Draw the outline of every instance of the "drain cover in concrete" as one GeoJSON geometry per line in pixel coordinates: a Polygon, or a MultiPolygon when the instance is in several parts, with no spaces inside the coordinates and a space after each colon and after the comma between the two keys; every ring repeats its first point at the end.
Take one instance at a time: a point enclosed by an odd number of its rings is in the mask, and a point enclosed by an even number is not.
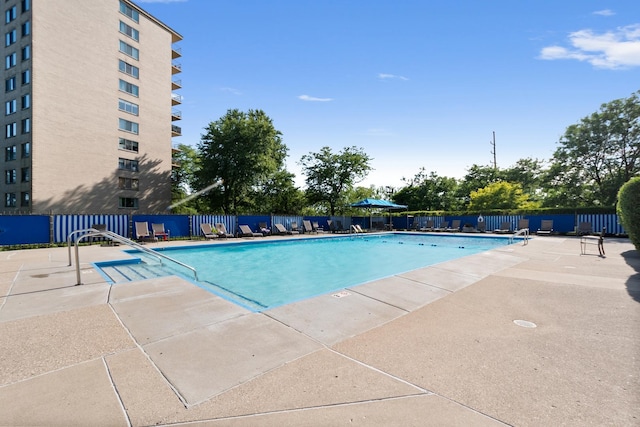
{"type": "Polygon", "coordinates": [[[524,320],[514,320],[513,322],[517,325],[522,327],[529,328],[536,328],[537,326],[535,323],[524,320]]]}

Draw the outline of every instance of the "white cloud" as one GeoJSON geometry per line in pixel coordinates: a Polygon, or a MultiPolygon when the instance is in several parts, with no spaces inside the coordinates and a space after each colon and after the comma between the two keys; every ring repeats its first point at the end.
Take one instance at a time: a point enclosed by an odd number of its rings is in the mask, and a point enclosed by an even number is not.
{"type": "Polygon", "coordinates": [[[297,97],[300,99],[300,100],[314,102],[329,102],[334,100],[331,98],[322,98],[314,97],[307,95],[301,95],[297,97]]]}
{"type": "Polygon", "coordinates": [[[221,90],[219,91],[230,93],[236,95],[242,95],[242,92],[234,88],[227,87],[223,87],[219,89],[221,90]]]}
{"type": "Polygon", "coordinates": [[[640,66],[640,23],[599,34],[595,33],[589,29],[577,31],[569,34],[569,42],[572,47],[552,46],[542,48],[539,58],[545,60],[572,59],[587,62],[597,68],[613,69],[626,68],[640,66]]]}
{"type": "Polygon", "coordinates": [[[405,81],[409,80],[409,79],[403,76],[391,74],[383,73],[379,73],[378,76],[379,79],[383,80],[390,79],[394,79],[405,80],[405,81]]]}
{"type": "Polygon", "coordinates": [[[591,14],[603,16],[611,16],[615,15],[615,11],[614,13],[613,11],[608,9],[604,9],[604,10],[595,11],[591,14]]]}

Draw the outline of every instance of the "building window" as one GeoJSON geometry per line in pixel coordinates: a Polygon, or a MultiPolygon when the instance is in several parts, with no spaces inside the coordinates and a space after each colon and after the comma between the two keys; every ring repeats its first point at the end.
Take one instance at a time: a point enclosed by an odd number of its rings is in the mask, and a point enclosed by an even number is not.
{"type": "Polygon", "coordinates": [[[124,92],[128,93],[136,97],[140,96],[139,95],[139,88],[138,86],[120,79],[119,82],[119,89],[124,92]]]}
{"type": "Polygon", "coordinates": [[[119,51],[137,60],[139,59],[139,50],[123,41],[120,41],[120,46],[119,51]]]}
{"type": "Polygon", "coordinates": [[[5,47],[9,46],[17,41],[17,31],[18,30],[14,29],[5,34],[5,47]]]}
{"type": "Polygon", "coordinates": [[[17,135],[17,124],[18,123],[15,122],[5,125],[5,138],[9,138],[13,137],[17,135]]]}
{"type": "Polygon", "coordinates": [[[16,207],[16,194],[14,193],[5,193],[5,207],[16,207]]]}
{"type": "Polygon", "coordinates": [[[5,23],[7,24],[16,19],[17,15],[17,10],[16,6],[14,6],[6,10],[5,15],[5,23]]]}
{"type": "Polygon", "coordinates": [[[130,140],[123,138],[119,138],[119,149],[130,151],[137,152],[139,151],[138,144],[138,142],[130,140]]]}
{"type": "Polygon", "coordinates": [[[30,108],[30,94],[26,94],[21,97],[21,107],[23,110],[26,109],[30,108]]]}
{"type": "Polygon", "coordinates": [[[128,63],[122,60],[119,60],[119,71],[123,73],[127,74],[137,79],[139,78],[139,68],[128,63]]]}
{"type": "Polygon", "coordinates": [[[5,148],[5,161],[11,161],[16,160],[17,156],[17,148],[14,144],[14,146],[10,146],[5,148]]]}
{"type": "Polygon", "coordinates": [[[24,71],[23,71],[21,75],[21,83],[22,85],[26,85],[30,83],[30,70],[28,69],[24,71]]]}
{"type": "Polygon", "coordinates": [[[31,0],[23,0],[21,1],[22,13],[23,13],[30,10],[30,8],[31,0]]]}
{"type": "Polygon", "coordinates": [[[139,13],[128,5],[121,1],[120,4],[120,12],[125,15],[132,19],[133,21],[138,22],[139,22],[139,13]]]}
{"type": "Polygon", "coordinates": [[[22,134],[26,134],[30,133],[31,129],[30,118],[26,118],[21,121],[21,132],[22,134]]]}
{"type": "Polygon", "coordinates": [[[123,197],[119,198],[119,208],[127,208],[138,209],[138,199],[136,198],[130,198],[123,197]]]}
{"type": "Polygon", "coordinates": [[[30,33],[30,21],[27,21],[23,23],[21,27],[21,34],[23,37],[29,35],[30,33]]]}
{"type": "Polygon", "coordinates": [[[21,192],[21,207],[27,207],[29,206],[30,198],[30,193],[28,192],[21,192]]]}
{"type": "Polygon", "coordinates": [[[31,58],[30,52],[30,45],[27,45],[23,47],[21,51],[21,60],[24,61],[25,61],[31,58]]]}
{"type": "Polygon", "coordinates": [[[5,183],[8,184],[15,184],[17,181],[17,173],[16,169],[12,169],[8,170],[5,170],[5,183]]]}
{"type": "Polygon", "coordinates": [[[139,133],[139,127],[138,123],[133,122],[123,119],[119,119],[119,128],[120,130],[137,134],[139,133]]]}
{"type": "Polygon", "coordinates": [[[29,182],[30,180],[30,168],[28,167],[23,167],[25,168],[21,168],[21,182],[29,182]]]}
{"type": "Polygon", "coordinates": [[[139,31],[121,21],[120,22],[120,32],[135,40],[135,41],[139,41],[139,31]]]}
{"type": "Polygon", "coordinates": [[[5,68],[8,69],[9,69],[15,66],[17,62],[17,54],[14,52],[5,56],[5,68]]]}
{"type": "Polygon", "coordinates": [[[118,185],[119,189],[137,190],[139,189],[139,185],[137,184],[139,183],[138,179],[132,178],[119,177],[119,180],[118,185]]]}
{"type": "Polygon", "coordinates": [[[17,110],[17,103],[16,99],[12,99],[14,100],[7,101],[5,104],[5,115],[9,115],[15,113],[17,110]]]}
{"type": "Polygon", "coordinates": [[[133,103],[120,99],[119,100],[119,110],[127,112],[127,113],[132,114],[137,116],[139,111],[139,107],[137,104],[133,103]]]}
{"type": "Polygon", "coordinates": [[[26,142],[21,145],[21,154],[22,158],[29,158],[30,156],[30,142],[26,142]]]}
{"type": "Polygon", "coordinates": [[[137,160],[133,160],[121,158],[119,158],[119,167],[117,167],[121,170],[127,170],[131,171],[138,172],[138,168],[139,164],[137,160]]]}
{"type": "Polygon", "coordinates": [[[16,88],[16,76],[11,76],[13,77],[10,77],[5,80],[5,92],[9,92],[15,90],[16,88]]]}

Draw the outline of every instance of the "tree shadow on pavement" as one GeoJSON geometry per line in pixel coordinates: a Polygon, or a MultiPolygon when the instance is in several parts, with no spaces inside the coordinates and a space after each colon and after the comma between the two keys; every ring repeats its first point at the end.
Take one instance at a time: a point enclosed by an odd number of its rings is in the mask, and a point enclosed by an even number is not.
{"type": "Polygon", "coordinates": [[[635,301],[640,302],[640,253],[636,250],[629,250],[621,254],[625,260],[626,263],[634,269],[637,273],[629,277],[626,283],[627,290],[629,294],[635,301]]]}

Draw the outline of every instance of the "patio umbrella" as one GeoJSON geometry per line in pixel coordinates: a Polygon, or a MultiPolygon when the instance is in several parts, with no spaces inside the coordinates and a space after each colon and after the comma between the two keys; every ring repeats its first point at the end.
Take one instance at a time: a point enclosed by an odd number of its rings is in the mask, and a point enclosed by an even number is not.
{"type": "MultiPolygon", "coordinates": [[[[386,209],[390,212],[393,210],[397,210],[406,209],[409,207],[406,205],[401,205],[394,203],[390,201],[378,199],[367,198],[355,203],[351,204],[350,203],[350,207],[364,208],[373,209],[375,208],[386,209]]],[[[390,222],[391,224],[391,217],[389,214],[390,222]]]]}

